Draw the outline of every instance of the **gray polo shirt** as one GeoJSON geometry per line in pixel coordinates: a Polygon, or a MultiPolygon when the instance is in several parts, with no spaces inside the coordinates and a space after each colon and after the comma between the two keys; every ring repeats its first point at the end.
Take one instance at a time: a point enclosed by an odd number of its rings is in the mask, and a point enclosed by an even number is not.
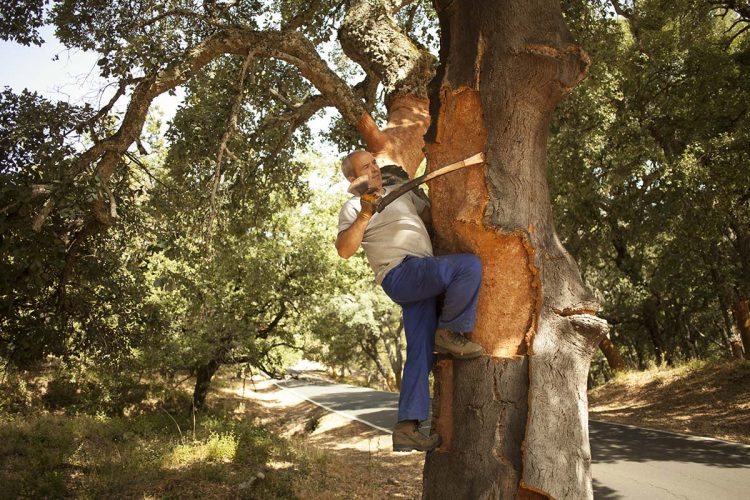
{"type": "MultiPolygon", "coordinates": [[[[419,214],[429,204],[413,192],[408,192],[394,201],[380,213],[374,213],[365,230],[361,245],[374,272],[377,283],[381,283],[388,272],[399,264],[407,256],[425,257],[434,255],[429,235],[419,214]]],[[[339,215],[339,232],[346,230],[354,221],[361,208],[359,197],[353,197],[344,204],[339,215]]],[[[392,186],[386,186],[386,194],[395,188],[392,186]]]]}

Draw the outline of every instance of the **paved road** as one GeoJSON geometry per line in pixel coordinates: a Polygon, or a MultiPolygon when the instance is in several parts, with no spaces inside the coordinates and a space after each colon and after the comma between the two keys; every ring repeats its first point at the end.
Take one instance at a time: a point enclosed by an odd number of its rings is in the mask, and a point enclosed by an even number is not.
{"type": "MultiPolygon", "coordinates": [[[[750,446],[595,421],[590,421],[590,439],[593,463],[592,467],[595,498],[603,500],[628,499],[660,500],[664,499],[715,500],[750,500],[750,446]]],[[[389,433],[396,416],[398,394],[333,383],[302,376],[300,378],[275,381],[277,385],[325,407],[389,433]]]]}

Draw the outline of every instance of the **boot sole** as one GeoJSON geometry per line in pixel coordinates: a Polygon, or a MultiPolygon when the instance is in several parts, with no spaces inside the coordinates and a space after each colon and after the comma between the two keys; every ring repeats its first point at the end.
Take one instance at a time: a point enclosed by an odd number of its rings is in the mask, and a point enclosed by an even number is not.
{"type": "Polygon", "coordinates": [[[433,448],[426,449],[422,449],[418,447],[407,445],[397,445],[399,446],[393,445],[393,452],[410,452],[412,451],[427,452],[431,451],[437,448],[440,445],[438,445],[433,448]]]}
{"type": "Polygon", "coordinates": [[[476,358],[482,356],[485,352],[479,351],[463,355],[452,352],[444,348],[436,346],[435,353],[442,354],[447,354],[457,359],[471,359],[476,358]]]}
{"type": "Polygon", "coordinates": [[[442,438],[438,438],[438,440],[434,447],[428,448],[427,449],[418,447],[417,445],[403,444],[393,445],[393,452],[408,452],[412,451],[427,452],[432,451],[437,448],[442,444],[442,438]]]}

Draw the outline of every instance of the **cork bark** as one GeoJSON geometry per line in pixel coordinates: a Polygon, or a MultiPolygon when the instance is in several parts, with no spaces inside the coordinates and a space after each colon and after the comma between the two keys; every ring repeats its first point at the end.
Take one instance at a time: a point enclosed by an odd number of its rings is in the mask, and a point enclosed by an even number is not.
{"type": "Polygon", "coordinates": [[[339,39],[345,53],[353,60],[360,64],[366,73],[375,75],[384,86],[387,117],[386,125],[379,129],[369,113],[364,113],[355,125],[366,143],[367,148],[375,157],[381,166],[391,164],[403,166],[409,177],[413,177],[424,157],[424,136],[430,121],[427,86],[434,74],[435,58],[425,48],[417,46],[398,26],[393,17],[401,4],[375,0],[352,0],[339,33],[339,39]]]}
{"type": "Polygon", "coordinates": [[[468,361],[439,361],[436,376],[433,423],[446,441],[438,451],[428,454],[424,474],[424,498],[592,498],[586,395],[586,380],[591,358],[606,331],[606,322],[594,316],[599,306],[582,281],[577,264],[560,243],[554,228],[547,184],[546,141],[554,107],[585,76],[590,59],[568,33],[557,1],[484,0],[442,1],[435,2],[441,24],[441,65],[431,85],[431,125],[427,137],[428,170],[485,151],[486,163],[459,176],[437,178],[429,186],[437,237],[437,253],[471,252],[479,256],[485,269],[473,339],[483,345],[490,356],[468,361]]]}

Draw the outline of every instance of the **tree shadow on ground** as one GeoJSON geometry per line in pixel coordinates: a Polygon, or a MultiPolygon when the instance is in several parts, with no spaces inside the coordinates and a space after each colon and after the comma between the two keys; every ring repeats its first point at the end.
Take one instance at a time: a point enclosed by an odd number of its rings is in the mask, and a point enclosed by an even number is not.
{"type": "Polygon", "coordinates": [[[593,482],[593,487],[594,499],[599,500],[617,500],[623,497],[616,491],[604,485],[596,479],[594,477],[593,482]]]}
{"type": "Polygon", "coordinates": [[[590,421],[590,439],[593,462],[608,463],[619,461],[641,462],[648,461],[665,461],[703,464],[722,467],[735,468],[750,467],[750,447],[742,445],[687,437],[653,430],[633,428],[623,426],[590,421]]]}

